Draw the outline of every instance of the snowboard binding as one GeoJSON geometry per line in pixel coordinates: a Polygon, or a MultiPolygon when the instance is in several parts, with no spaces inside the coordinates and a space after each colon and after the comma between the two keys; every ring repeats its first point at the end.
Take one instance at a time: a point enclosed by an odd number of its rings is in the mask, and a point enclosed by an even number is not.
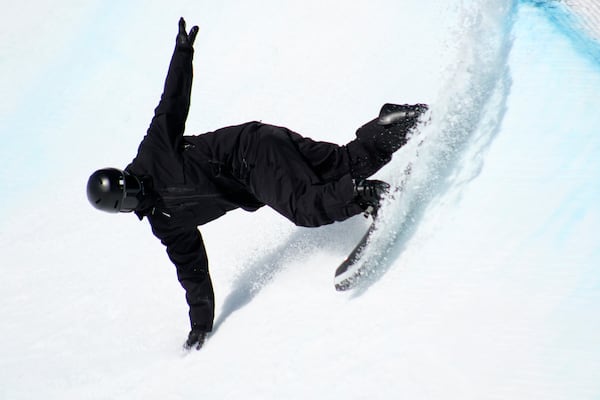
{"type": "Polygon", "coordinates": [[[386,182],[378,180],[368,180],[364,179],[364,180],[355,181],[354,188],[354,198],[364,211],[366,216],[372,215],[371,216],[376,217],[378,211],[382,200],[390,191],[391,186],[386,182]]]}

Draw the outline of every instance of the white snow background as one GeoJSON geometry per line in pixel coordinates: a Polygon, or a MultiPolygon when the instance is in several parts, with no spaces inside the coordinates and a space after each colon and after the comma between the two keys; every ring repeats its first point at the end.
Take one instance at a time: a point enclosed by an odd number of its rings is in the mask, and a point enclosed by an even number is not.
{"type": "Polygon", "coordinates": [[[429,0],[363,1],[308,0],[300,1],[64,1],[13,1],[2,6],[0,36],[0,161],[0,399],[309,399],[599,399],[600,395],[600,54],[594,31],[581,29],[572,8],[586,16],[585,1],[429,0]],[[186,354],[180,349],[188,331],[187,307],[172,264],[146,224],[133,216],[101,214],[89,206],[84,193],[88,175],[99,167],[124,166],[133,158],[161,94],[180,15],[199,27],[194,64],[195,76],[187,134],[200,133],[254,119],[285,126],[314,139],[346,143],[360,125],[374,117],[384,102],[432,104],[432,121],[422,130],[426,138],[417,159],[415,141],[404,147],[377,177],[396,181],[408,162],[414,162],[413,176],[404,195],[385,205],[385,225],[392,245],[377,270],[360,288],[346,294],[333,290],[333,273],[368,225],[362,217],[318,229],[299,229],[266,207],[253,214],[237,211],[201,228],[208,251],[217,300],[215,331],[202,351],[186,354]]]}

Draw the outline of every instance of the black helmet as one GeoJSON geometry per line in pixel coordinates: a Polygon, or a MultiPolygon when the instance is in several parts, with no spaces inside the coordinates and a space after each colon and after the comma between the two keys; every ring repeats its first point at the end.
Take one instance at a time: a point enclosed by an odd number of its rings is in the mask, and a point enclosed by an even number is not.
{"type": "Polygon", "coordinates": [[[134,211],[139,204],[143,193],[141,181],[134,175],[122,170],[114,168],[106,168],[98,170],[91,175],[87,184],[87,196],[91,205],[97,209],[107,212],[113,213],[134,211]]]}

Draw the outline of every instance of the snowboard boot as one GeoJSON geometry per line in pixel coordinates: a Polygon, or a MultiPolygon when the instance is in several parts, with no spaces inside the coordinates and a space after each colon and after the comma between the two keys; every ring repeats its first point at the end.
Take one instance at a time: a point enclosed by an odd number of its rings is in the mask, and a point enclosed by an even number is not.
{"type": "Polygon", "coordinates": [[[397,124],[402,124],[412,127],[418,120],[421,115],[428,110],[428,106],[424,104],[406,105],[408,104],[401,105],[386,103],[381,107],[378,123],[380,125],[385,126],[397,124]]]}
{"type": "Polygon", "coordinates": [[[388,183],[378,180],[364,180],[354,181],[354,196],[355,200],[364,211],[366,215],[376,216],[379,210],[381,201],[390,190],[390,186],[388,183]]]}
{"type": "Polygon", "coordinates": [[[428,106],[424,104],[406,105],[399,105],[387,103],[383,105],[380,111],[379,117],[362,126],[357,130],[356,135],[359,140],[364,143],[369,143],[379,155],[385,155],[384,158],[389,157],[408,141],[407,135],[417,124],[421,115],[428,110],[428,106]]]}
{"type": "Polygon", "coordinates": [[[381,150],[395,152],[408,141],[407,135],[417,124],[421,115],[428,110],[428,106],[424,104],[406,105],[400,105],[387,103],[382,106],[377,123],[382,131],[379,136],[379,143],[377,143],[381,150]]]}
{"type": "Polygon", "coordinates": [[[428,110],[428,106],[424,104],[406,105],[399,105],[387,103],[382,106],[378,117],[360,127],[356,132],[356,139],[346,145],[350,159],[350,166],[352,177],[359,180],[371,176],[391,160],[392,154],[408,142],[407,134],[417,125],[422,114],[428,110]]]}

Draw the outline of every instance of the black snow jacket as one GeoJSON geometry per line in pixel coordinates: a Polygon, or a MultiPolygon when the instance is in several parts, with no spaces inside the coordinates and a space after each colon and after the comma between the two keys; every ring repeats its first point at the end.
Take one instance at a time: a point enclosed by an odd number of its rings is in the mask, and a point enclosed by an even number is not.
{"type": "Polygon", "coordinates": [[[264,205],[246,190],[237,178],[245,173],[244,161],[237,158],[237,154],[230,154],[228,149],[234,148],[244,135],[257,129],[262,124],[253,122],[220,130],[218,143],[216,132],[198,136],[183,136],[189,108],[192,83],[192,65],[193,49],[176,48],[170,63],[169,70],[161,99],[146,135],[140,145],[135,159],[126,167],[127,171],[141,177],[151,177],[153,196],[136,213],[140,218],[147,217],[154,233],[166,247],[169,258],[175,264],[179,281],[186,291],[186,298],[189,305],[192,327],[211,331],[214,312],[214,297],[208,269],[208,261],[201,235],[197,227],[223,215],[229,211],[240,207],[251,212],[264,205]]]}

